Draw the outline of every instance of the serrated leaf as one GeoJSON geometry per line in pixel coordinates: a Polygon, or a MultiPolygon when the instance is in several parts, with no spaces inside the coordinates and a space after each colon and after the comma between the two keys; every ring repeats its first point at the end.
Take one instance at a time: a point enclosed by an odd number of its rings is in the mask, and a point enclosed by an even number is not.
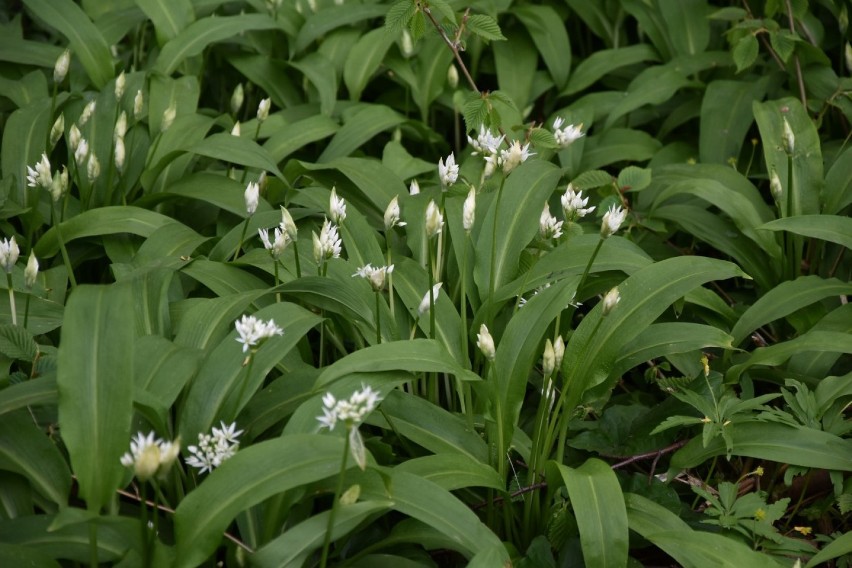
{"type": "Polygon", "coordinates": [[[477,131],[481,125],[485,124],[488,116],[488,107],[487,102],[477,97],[467,101],[463,106],[462,110],[465,122],[466,131],[477,131]]]}
{"type": "Polygon", "coordinates": [[[456,23],[455,13],[449,3],[448,3],[443,0],[429,0],[429,5],[434,8],[444,16],[451,24],[455,25],[456,23]]]}
{"type": "Polygon", "coordinates": [[[467,27],[470,31],[484,39],[494,41],[506,40],[506,38],[502,33],[498,24],[492,17],[480,14],[476,14],[470,16],[467,22],[467,27]]]}
{"type": "Polygon", "coordinates": [[[418,10],[408,22],[409,30],[413,41],[417,41],[424,35],[426,27],[425,22],[425,18],[422,12],[418,10]]]}
{"type": "Polygon", "coordinates": [[[787,30],[781,30],[777,32],[770,32],[770,43],[772,47],[776,52],[783,62],[787,62],[795,49],[796,42],[799,41],[799,37],[794,33],[787,30]]]}
{"type": "Polygon", "coordinates": [[[612,183],[612,176],[608,173],[602,170],[591,170],[582,173],[571,182],[576,190],[587,190],[597,188],[612,183]]]}
{"type": "Polygon", "coordinates": [[[7,324],[5,325],[0,325],[0,353],[13,359],[20,360],[31,361],[38,355],[38,346],[29,332],[24,327],[7,324]]]}
{"type": "Polygon", "coordinates": [[[539,148],[549,148],[553,149],[560,148],[552,132],[544,128],[533,128],[529,134],[529,139],[533,146],[539,148]]]}
{"type": "Polygon", "coordinates": [[[759,49],[757,38],[753,35],[749,34],[740,39],[732,51],[732,55],[737,68],[738,73],[748,68],[753,64],[757,57],[759,49]]]}
{"type": "Polygon", "coordinates": [[[629,166],[620,172],[617,181],[618,186],[621,191],[638,191],[650,186],[652,175],[650,169],[641,168],[636,166],[629,166]]]}
{"type": "Polygon", "coordinates": [[[390,7],[385,18],[385,26],[391,31],[397,32],[402,30],[409,22],[416,10],[415,2],[412,0],[402,0],[390,7]]]}

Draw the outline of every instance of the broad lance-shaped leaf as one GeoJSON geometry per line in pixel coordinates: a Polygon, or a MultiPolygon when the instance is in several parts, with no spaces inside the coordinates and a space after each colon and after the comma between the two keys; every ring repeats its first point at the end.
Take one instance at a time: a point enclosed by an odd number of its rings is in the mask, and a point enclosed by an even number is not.
{"type": "MultiPolygon", "coordinates": [[[[214,471],[180,503],[175,512],[176,560],[174,566],[179,568],[197,566],[215,551],[221,540],[222,534],[238,513],[276,494],[332,476],[340,471],[345,441],[338,436],[316,435],[289,435],[255,444],[239,451],[214,471]]],[[[350,460],[346,467],[355,466],[350,460]]]]}
{"type": "Polygon", "coordinates": [[[608,464],[593,457],[576,469],[559,464],[557,466],[567,489],[580,534],[580,539],[585,565],[591,568],[604,568],[627,565],[628,549],[628,521],[624,499],[619,483],[614,472],[608,464]]]}
{"type": "Polygon", "coordinates": [[[739,345],[751,332],[766,324],[786,316],[804,307],[829,297],[852,294],[852,284],[846,283],[834,278],[826,279],[816,275],[802,276],[793,281],[783,282],[763,295],[742,314],[731,332],[735,345],[739,345]]]}
{"type": "Polygon", "coordinates": [[[627,507],[627,515],[629,528],[648,540],[675,559],[680,565],[689,568],[701,568],[708,566],[723,568],[780,568],[780,564],[767,555],[751,549],[740,541],[719,534],[695,530],[668,509],[640,495],[627,493],[623,496],[627,507]]]}
{"type": "Polygon", "coordinates": [[[758,229],[773,231],[787,231],[797,234],[839,244],[848,248],[852,249],[852,218],[834,215],[801,215],[793,217],[782,218],[762,225],[758,229]]]}
{"type": "Polygon", "coordinates": [[[80,286],[71,295],[67,304],[58,353],[57,385],[59,392],[58,414],[61,431],[82,496],[90,510],[98,511],[114,499],[115,492],[125,472],[119,460],[122,454],[128,450],[132,417],[134,316],[131,286],[124,284],[115,284],[108,286],[80,286]]]}
{"type": "MultiPolygon", "coordinates": [[[[731,436],[733,440],[733,448],[732,455],[751,457],[810,468],[844,471],[852,471],[852,440],[844,439],[826,432],[801,426],[795,427],[784,424],[768,422],[752,422],[731,425],[731,436]]],[[[705,448],[700,437],[695,437],[671,458],[670,473],[697,466],[712,458],[726,453],[725,441],[719,436],[710,441],[705,448]]]]}
{"type": "Polygon", "coordinates": [[[591,389],[595,389],[594,396],[599,397],[607,394],[615,377],[611,376],[611,372],[626,343],[634,338],[652,323],[673,303],[695,288],[709,281],[746,276],[737,266],[728,262],[702,257],[676,257],[653,264],[638,271],[619,285],[621,300],[606,318],[601,315],[601,304],[597,305],[582,321],[568,343],[563,361],[564,383],[568,389],[566,407],[572,409],[582,401],[584,395],[591,389]]]}

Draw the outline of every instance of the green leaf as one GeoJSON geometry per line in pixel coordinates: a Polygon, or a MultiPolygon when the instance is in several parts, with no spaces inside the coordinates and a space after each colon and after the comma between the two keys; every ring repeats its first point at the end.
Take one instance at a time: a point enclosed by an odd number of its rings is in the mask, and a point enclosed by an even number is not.
{"type": "Polygon", "coordinates": [[[408,189],[399,177],[376,160],[364,158],[345,157],[321,164],[312,164],[300,162],[301,166],[310,171],[327,170],[337,170],[352,182],[370,202],[375,208],[377,212],[383,212],[393,197],[405,194],[408,189]]]}
{"type": "Polygon", "coordinates": [[[844,208],[852,202],[852,148],[847,148],[843,153],[839,154],[827,173],[821,197],[823,205],[822,213],[831,214],[841,213],[844,208]]]}
{"type": "Polygon", "coordinates": [[[50,45],[41,41],[31,41],[18,37],[14,37],[5,33],[0,39],[0,61],[37,66],[52,69],[57,59],[64,50],[58,46],[50,45]]]}
{"type": "Polygon", "coordinates": [[[539,230],[538,221],[544,202],[554,189],[560,174],[558,169],[550,163],[539,160],[530,160],[518,167],[505,182],[500,200],[494,200],[485,215],[476,244],[477,253],[474,274],[476,283],[483,298],[488,295],[491,274],[492,236],[496,232],[496,248],[493,271],[494,290],[498,290],[504,284],[510,281],[518,271],[518,260],[522,251],[539,230]],[[495,231],[495,222],[499,229],[495,231]],[[498,217],[495,221],[495,213],[498,217]]]}
{"type": "Polygon", "coordinates": [[[0,397],[0,415],[29,406],[55,404],[58,395],[55,377],[51,376],[45,376],[9,386],[2,390],[2,397],[0,397]]]}
{"type": "Polygon", "coordinates": [[[698,257],[677,257],[658,262],[638,271],[619,285],[621,301],[606,318],[601,315],[601,304],[597,305],[581,322],[568,342],[563,361],[563,370],[567,387],[567,408],[573,408],[583,400],[583,394],[594,388],[597,395],[608,394],[613,377],[611,371],[625,344],[636,336],[649,325],[673,303],[693,289],[709,281],[725,279],[743,275],[739,268],[730,263],[713,259],[698,257]]]}
{"type": "Polygon", "coordinates": [[[302,73],[305,77],[317,89],[319,96],[321,113],[327,116],[331,116],[335,105],[338,87],[337,77],[333,63],[320,52],[311,52],[300,60],[291,62],[290,65],[302,73]]]}
{"type": "Polygon", "coordinates": [[[267,140],[263,147],[276,163],[280,163],[292,153],[311,143],[321,140],[336,133],[340,127],[336,122],[324,115],[320,114],[285,125],[281,128],[267,140]]]}
{"type": "Polygon", "coordinates": [[[630,84],[622,100],[612,109],[604,125],[605,130],[611,128],[619,118],[645,105],[659,105],[669,100],[679,90],[689,85],[689,81],[674,67],[661,65],[648,68],[640,73],[630,84]]]}
{"type": "Polygon", "coordinates": [[[386,15],[387,9],[384,5],[374,4],[350,4],[346,5],[325,7],[313,14],[309,15],[300,30],[295,42],[295,52],[299,53],[318,38],[337,28],[357,23],[368,19],[381,17],[386,15]]]}
{"type": "Polygon", "coordinates": [[[495,19],[489,16],[481,14],[472,14],[467,21],[467,29],[473,33],[486,40],[493,41],[498,41],[507,39],[502,33],[495,19]]]}
{"type": "Polygon", "coordinates": [[[397,126],[403,122],[406,118],[384,105],[377,105],[362,103],[356,109],[351,109],[343,125],[336,133],[319,157],[317,162],[329,162],[339,158],[346,157],[379,133],[397,126]]]}
{"type": "Polygon", "coordinates": [[[753,122],[752,101],[762,99],[766,90],[768,81],[765,77],[755,81],[742,81],[716,80],[709,83],[702,98],[699,134],[700,161],[706,163],[715,163],[728,165],[731,158],[737,160],[740,155],[744,140],[753,122]]]}
{"type": "MultiPolygon", "coordinates": [[[[436,454],[453,456],[456,462],[476,464],[485,464],[488,460],[488,451],[485,443],[478,433],[467,427],[463,420],[438,406],[431,403],[422,398],[392,390],[382,402],[382,414],[375,413],[368,418],[369,422],[386,429],[392,429],[417,444],[436,454]],[[386,421],[386,417],[390,418],[391,422],[386,421]]],[[[494,469],[488,468],[493,473],[494,469]]]]}
{"type": "Polygon", "coordinates": [[[27,186],[27,166],[36,164],[39,160],[52,123],[49,113],[50,101],[37,101],[28,107],[14,111],[9,116],[4,126],[2,136],[2,148],[0,148],[0,164],[4,177],[13,176],[16,182],[16,186],[11,194],[15,196],[19,203],[27,203],[27,192],[31,190],[27,186]]]}
{"type": "Polygon", "coordinates": [[[529,105],[538,61],[538,53],[535,46],[526,33],[521,30],[510,30],[508,41],[497,43],[492,46],[493,50],[499,89],[511,99],[516,108],[522,109],[529,105]]]}
{"type": "Polygon", "coordinates": [[[617,180],[617,185],[621,191],[638,191],[650,186],[652,175],[650,169],[646,169],[635,166],[628,166],[619,173],[617,180]]]}
{"type": "Polygon", "coordinates": [[[229,133],[215,133],[202,141],[184,149],[190,152],[220,160],[224,162],[265,170],[278,176],[283,177],[277,167],[276,162],[266,150],[251,139],[234,136],[229,133]]]}
{"type": "Polygon", "coordinates": [[[754,102],[753,109],[762,139],[767,172],[776,172],[780,179],[783,190],[781,202],[790,205],[784,217],[819,214],[819,197],[823,183],[823,163],[820,138],[815,126],[807,111],[798,99],[788,97],[783,99],[762,103],[754,102]],[[792,157],[792,180],[788,180],[788,157],[782,145],[784,117],[787,120],[795,136],[795,150],[792,157]],[[791,187],[792,183],[792,195],[788,198],[787,192],[791,187]]]}
{"type": "Polygon", "coordinates": [[[47,554],[37,548],[20,545],[0,543],[0,564],[8,566],[30,566],[42,568],[60,568],[61,565],[47,554]]]}
{"type": "MultiPolygon", "coordinates": [[[[230,58],[229,62],[250,81],[266,92],[275,106],[286,109],[304,104],[303,94],[295,85],[288,68],[288,62],[263,55],[240,54],[230,58]]],[[[243,131],[250,131],[256,128],[256,121],[252,127],[250,123],[243,124],[243,131]]],[[[264,134],[271,123],[267,121],[261,131],[264,134]]]]}
{"type": "Polygon", "coordinates": [[[254,30],[274,29],[279,26],[267,14],[253,13],[233,16],[211,16],[197,20],[188,26],[164,45],[154,65],[154,70],[165,75],[171,75],[186,58],[198,55],[208,46],[213,43],[222,41],[247,31],[254,30]]]}
{"type": "Polygon", "coordinates": [[[613,176],[607,172],[602,170],[590,170],[582,173],[574,178],[571,183],[576,190],[587,190],[610,185],[613,181],[613,176]]]}
{"type": "Polygon", "coordinates": [[[471,460],[462,460],[456,455],[447,453],[420,457],[406,460],[396,467],[396,471],[404,471],[418,476],[435,483],[447,491],[452,491],[468,487],[484,487],[502,491],[505,487],[499,475],[493,468],[484,463],[471,460]]]}
{"type": "Polygon", "coordinates": [[[839,244],[852,250],[852,218],[834,215],[801,215],[774,220],[757,228],[760,229],[774,231],[788,231],[796,234],[831,242],[839,244]]]}
{"type": "Polygon", "coordinates": [[[39,349],[37,344],[30,333],[24,328],[19,326],[8,324],[0,325],[0,353],[12,359],[28,361],[32,362],[38,354],[39,349]]]}
{"type": "Polygon", "coordinates": [[[638,44],[614,49],[597,50],[579,63],[571,75],[565,88],[560,95],[570,95],[586,89],[603,77],[618,69],[646,61],[658,61],[659,57],[652,47],[646,44],[638,44]]]}
{"type": "Polygon", "coordinates": [[[736,44],[732,52],[732,56],[737,68],[738,73],[752,66],[756,59],[759,51],[758,41],[755,35],[749,34],[742,37],[736,44]]]}
{"type": "Polygon", "coordinates": [[[79,286],[68,299],[58,354],[57,386],[59,391],[59,422],[63,439],[70,455],[71,464],[79,485],[80,494],[91,511],[98,511],[114,499],[114,493],[125,473],[119,459],[128,448],[132,416],[134,319],[133,314],[133,299],[130,285],[115,284],[108,286],[79,286]]]}
{"type": "Polygon", "coordinates": [[[156,31],[158,43],[161,46],[175,37],[194,20],[193,6],[190,0],[135,0],[135,2],[144,13],[153,23],[156,31]]]}
{"type": "Polygon", "coordinates": [[[676,54],[687,56],[699,54],[707,48],[710,38],[710,27],[708,19],[709,7],[706,0],[659,0],[658,9],[665,22],[668,35],[676,54]]]}
{"type": "MultiPolygon", "coordinates": [[[[795,427],[784,424],[769,422],[752,422],[735,424],[728,426],[733,448],[732,455],[750,457],[809,468],[845,471],[852,471],[852,441],[816,429],[804,427],[795,427]]],[[[672,457],[670,471],[676,471],[697,466],[716,456],[726,453],[725,442],[721,436],[717,436],[704,447],[701,436],[694,438],[672,457]]]]}
{"type": "Polygon", "coordinates": [[[95,87],[101,89],[115,76],[113,69],[113,61],[108,44],[97,28],[79,6],[71,0],[24,0],[25,5],[40,19],[63,34],[69,41],[74,57],[79,59],[95,87]]]}
{"type": "Polygon", "coordinates": [[[852,294],[852,284],[846,283],[834,278],[830,279],[824,279],[816,275],[801,277],[793,281],[783,282],[763,295],[742,314],[731,332],[736,346],[743,342],[751,332],[766,324],[791,314],[798,310],[811,304],[829,297],[852,294]]]}
{"type": "Polygon", "coordinates": [[[22,409],[0,415],[0,469],[18,473],[28,480],[32,487],[42,495],[62,507],[67,504],[71,488],[71,476],[65,459],[54,442],[44,435],[43,431],[35,424],[30,411],[22,409]]]}
{"type": "Polygon", "coordinates": [[[766,554],[752,550],[740,541],[718,534],[694,530],[676,515],[664,507],[640,495],[625,493],[624,498],[626,503],[629,528],[654,544],[686,568],[701,568],[707,566],[715,566],[727,568],[740,568],[744,566],[764,568],[779,568],[779,564],[766,554]]]}
{"type": "Polygon", "coordinates": [[[343,439],[335,436],[307,435],[289,435],[255,444],[239,451],[215,470],[193,491],[186,496],[175,511],[176,567],[189,567],[198,565],[214,552],[228,526],[238,513],[276,494],[335,475],[341,468],[344,448],[343,439]]]}
{"type": "Polygon", "coordinates": [[[385,29],[378,28],[368,32],[359,38],[347,57],[343,71],[343,79],[352,101],[359,100],[364,89],[371,78],[379,68],[388,50],[395,40],[394,36],[385,29]]]}
{"type": "Polygon", "coordinates": [[[416,11],[416,3],[411,0],[400,0],[388,9],[385,19],[385,25],[388,30],[394,32],[398,32],[408,25],[409,21],[416,11]]]}
{"type": "Polygon", "coordinates": [[[759,348],[752,352],[749,358],[742,363],[733,366],[726,372],[726,382],[733,383],[738,383],[741,375],[754,365],[778,365],[783,363],[795,354],[806,351],[834,352],[852,354],[852,334],[824,331],[811,331],[794,339],[767,347],[759,348]]]}
{"type": "Polygon", "coordinates": [[[835,539],[810,559],[804,568],[810,568],[815,567],[828,560],[848,554],[852,551],[852,531],[843,534],[835,539]]]}
{"type": "Polygon", "coordinates": [[[377,344],[358,350],[339,359],[323,371],[317,380],[315,388],[320,389],[349,374],[367,371],[403,370],[411,372],[429,372],[448,373],[464,379],[478,380],[478,376],[462,368],[437,341],[429,339],[414,339],[377,344]]]}
{"type": "Polygon", "coordinates": [[[776,52],[782,61],[787,62],[795,49],[797,41],[801,41],[798,35],[794,32],[782,29],[776,32],[769,32],[770,43],[772,47],[776,52]]]}
{"type": "Polygon", "coordinates": [[[579,530],[584,563],[591,568],[603,568],[615,566],[626,566],[628,553],[628,521],[624,499],[619,483],[612,468],[603,461],[593,458],[577,468],[570,468],[561,464],[556,464],[566,486],[579,530]]]}
{"type": "Polygon", "coordinates": [[[613,370],[613,375],[620,376],[634,367],[652,359],[678,353],[684,353],[710,347],[726,349],[733,349],[732,337],[723,331],[711,326],[691,323],[674,323],[651,324],[630,342],[623,347],[613,370]]]}
{"type": "Polygon", "coordinates": [[[557,88],[561,88],[566,84],[571,68],[571,48],[566,28],[559,14],[551,6],[543,5],[526,4],[517,6],[513,12],[521,21],[527,29],[548,69],[557,88]]]}
{"type": "MultiPolygon", "coordinates": [[[[324,511],[288,529],[280,536],[265,544],[251,556],[251,565],[266,568],[303,565],[309,556],[323,545],[331,511],[324,511]]],[[[333,541],[345,536],[369,519],[377,516],[390,508],[392,501],[362,501],[356,503],[338,506],[331,531],[333,541]]]]}
{"type": "MultiPolygon", "coordinates": [[[[98,208],[86,211],[66,221],[59,225],[63,240],[67,243],[78,238],[123,233],[128,233],[148,237],[158,229],[168,224],[177,223],[172,218],[152,211],[130,206],[114,206],[98,208]]],[[[38,258],[45,258],[53,256],[59,252],[59,245],[56,227],[51,227],[39,240],[34,250],[38,258]]]]}
{"type": "Polygon", "coordinates": [[[582,170],[596,169],[615,163],[627,161],[643,161],[651,159],[662,146],[658,140],[645,132],[633,129],[617,128],[610,128],[601,134],[587,137],[580,168],[582,170]]]}

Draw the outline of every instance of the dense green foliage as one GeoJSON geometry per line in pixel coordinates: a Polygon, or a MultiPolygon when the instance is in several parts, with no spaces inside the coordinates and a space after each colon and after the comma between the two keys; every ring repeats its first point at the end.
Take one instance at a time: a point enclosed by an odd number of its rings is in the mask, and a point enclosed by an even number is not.
{"type": "Polygon", "coordinates": [[[5,269],[0,309],[0,565],[253,566],[731,566],[852,565],[852,305],[852,147],[852,47],[848,44],[850,0],[549,0],[545,2],[412,0],[27,0],[0,11],[0,266],[5,269]]]}

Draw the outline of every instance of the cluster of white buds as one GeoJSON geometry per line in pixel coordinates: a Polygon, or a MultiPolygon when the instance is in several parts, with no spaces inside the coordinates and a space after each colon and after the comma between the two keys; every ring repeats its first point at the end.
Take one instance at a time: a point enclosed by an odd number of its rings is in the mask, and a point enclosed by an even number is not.
{"type": "Polygon", "coordinates": [[[618,231],[620,227],[626,218],[627,214],[627,210],[623,208],[612,205],[604,215],[603,217],[600,234],[602,238],[607,238],[618,231]]]}
{"type": "Polygon", "coordinates": [[[87,172],[87,177],[90,183],[94,183],[100,175],[101,170],[100,163],[97,157],[94,152],[90,152],[86,170],[87,172]]]}
{"type": "Polygon", "coordinates": [[[279,227],[273,229],[273,239],[270,239],[268,231],[264,229],[258,229],[258,233],[265,249],[269,252],[273,259],[278,259],[283,253],[290,241],[289,235],[279,227]]]}
{"type": "Polygon", "coordinates": [[[264,321],[252,316],[243,315],[241,319],[235,322],[235,326],[238,336],[235,341],[243,344],[242,352],[246,352],[250,349],[255,352],[261,342],[276,335],[283,335],[284,330],[276,325],[274,320],[264,321]]]}
{"type": "Polygon", "coordinates": [[[167,442],[161,439],[156,438],[152,431],[146,436],[139,431],[135,438],[131,439],[130,446],[130,452],[125,453],[120,459],[121,464],[128,468],[132,467],[136,477],[143,482],[156,475],[162,478],[166,475],[179,454],[180,448],[180,441],[167,442]]]}
{"type": "Polygon", "coordinates": [[[345,200],[337,195],[336,191],[336,187],[333,187],[330,196],[329,202],[330,216],[332,221],[337,224],[341,224],[346,218],[346,205],[345,200]]]}
{"type": "Polygon", "coordinates": [[[793,155],[795,148],[795,136],[789,123],[785,116],[783,119],[783,130],[782,139],[784,147],[785,152],[789,155],[793,155]]]}
{"type": "Polygon", "coordinates": [[[0,265],[7,274],[11,274],[14,267],[18,260],[20,254],[20,250],[14,236],[9,239],[0,240],[0,265]]]}
{"type": "Polygon", "coordinates": [[[462,218],[463,222],[463,227],[468,235],[472,230],[475,219],[476,195],[476,191],[474,187],[471,187],[465,200],[463,206],[463,214],[462,218]]]}
{"type": "Polygon", "coordinates": [[[235,455],[239,448],[238,437],[244,432],[241,430],[237,431],[235,422],[228,425],[220,421],[221,428],[213,427],[211,434],[199,433],[198,438],[198,445],[189,445],[187,449],[191,456],[185,459],[185,463],[200,470],[199,473],[210,471],[218,467],[225,461],[235,455]]]}
{"type": "Polygon", "coordinates": [[[77,125],[81,128],[86,124],[96,110],[96,101],[93,99],[86,104],[80,116],[77,121],[77,125]]]}
{"type": "Polygon", "coordinates": [[[459,167],[455,161],[454,154],[452,153],[446,158],[446,162],[443,158],[439,159],[438,168],[439,177],[443,188],[445,189],[457,181],[459,173],[459,167]]]}
{"type": "Polygon", "coordinates": [[[259,196],[260,188],[258,182],[249,182],[244,192],[244,198],[247,215],[252,216],[256,211],[259,204],[259,196]]]}
{"type": "Polygon", "coordinates": [[[773,197],[775,201],[780,201],[783,195],[783,186],[777,172],[773,169],[770,176],[770,190],[773,197]]]}
{"type": "Polygon", "coordinates": [[[529,142],[522,147],[519,141],[515,140],[508,149],[501,150],[499,159],[499,163],[502,167],[504,174],[508,174],[534,154],[529,151],[529,142]]]}
{"type": "Polygon", "coordinates": [[[614,287],[605,294],[602,301],[602,316],[605,317],[609,315],[617,305],[620,301],[620,294],[618,287],[614,287]]]}
{"type": "Polygon", "coordinates": [[[549,204],[545,203],[543,210],[540,217],[540,235],[542,239],[547,240],[552,238],[557,240],[562,234],[562,229],[563,221],[559,221],[556,217],[551,214],[549,204]]]}
{"type": "Polygon", "coordinates": [[[595,206],[590,207],[586,207],[589,200],[588,196],[584,198],[582,190],[577,192],[574,191],[573,185],[570,182],[561,198],[561,202],[565,220],[570,223],[579,219],[594,211],[595,206]]]}
{"type": "Polygon", "coordinates": [[[47,155],[43,153],[39,162],[38,162],[33,166],[27,166],[27,182],[28,187],[42,187],[46,189],[50,188],[53,182],[53,177],[51,171],[51,165],[47,155]]]}
{"type": "Polygon", "coordinates": [[[398,196],[394,196],[385,211],[384,216],[384,221],[385,229],[389,231],[391,229],[395,226],[405,226],[406,222],[400,221],[400,207],[398,201],[398,196]]]}
{"type": "Polygon", "coordinates": [[[430,310],[430,304],[437,304],[437,299],[443,282],[438,282],[432,286],[432,288],[425,294],[420,303],[418,309],[418,318],[430,310]]]}
{"type": "Polygon", "coordinates": [[[565,119],[558,117],[553,121],[554,136],[560,147],[564,148],[570,145],[577,140],[586,134],[582,131],[583,125],[582,123],[576,126],[572,124],[567,126],[563,130],[562,125],[565,119]]]}
{"type": "Polygon", "coordinates": [[[504,135],[497,136],[493,134],[483,125],[481,125],[479,133],[475,139],[468,135],[467,137],[468,143],[475,149],[470,155],[476,155],[481,154],[486,156],[498,154],[505,137],[504,135]]]}
{"type": "Polygon", "coordinates": [[[124,138],[127,130],[127,114],[122,110],[116,122],[114,130],[114,157],[116,169],[120,172],[123,172],[124,168],[126,151],[124,138]]]}
{"type": "Polygon", "coordinates": [[[373,290],[377,292],[381,291],[384,287],[387,275],[393,272],[394,265],[375,267],[368,263],[368,264],[358,269],[355,274],[351,275],[354,277],[359,276],[368,280],[373,290]]]}
{"type": "Polygon", "coordinates": [[[31,250],[25,270],[24,274],[25,276],[25,284],[26,288],[31,289],[35,284],[39,269],[39,264],[37,259],[33,250],[31,250]]]}
{"type": "Polygon", "coordinates": [[[442,232],[441,231],[444,223],[442,213],[434,200],[430,200],[425,213],[425,227],[427,238],[431,238],[442,232]]]}
{"type": "Polygon", "coordinates": [[[135,121],[139,121],[142,117],[143,110],[144,104],[144,96],[142,90],[138,90],[134,98],[133,112],[135,121]]]}
{"type": "Polygon", "coordinates": [[[282,221],[279,226],[288,236],[291,241],[295,242],[298,238],[298,229],[290,213],[285,207],[281,206],[282,221]]]}
{"type": "Polygon", "coordinates": [[[332,223],[327,219],[325,219],[319,235],[315,232],[312,233],[313,239],[313,252],[315,260],[319,265],[323,260],[334,258],[339,258],[342,250],[342,241],[339,235],[337,226],[332,223]]]}
{"type": "Polygon", "coordinates": [[[126,76],[123,70],[116,79],[114,88],[114,92],[116,99],[120,101],[125,91],[126,87],[126,76]]]}
{"type": "Polygon", "coordinates": [[[418,182],[416,179],[412,179],[410,183],[409,190],[409,194],[413,196],[414,195],[416,195],[420,193],[420,187],[418,182]]]}
{"type": "Polygon", "coordinates": [[[51,128],[49,139],[50,147],[53,148],[64,133],[65,121],[64,114],[60,114],[55,121],[51,128]]]}

